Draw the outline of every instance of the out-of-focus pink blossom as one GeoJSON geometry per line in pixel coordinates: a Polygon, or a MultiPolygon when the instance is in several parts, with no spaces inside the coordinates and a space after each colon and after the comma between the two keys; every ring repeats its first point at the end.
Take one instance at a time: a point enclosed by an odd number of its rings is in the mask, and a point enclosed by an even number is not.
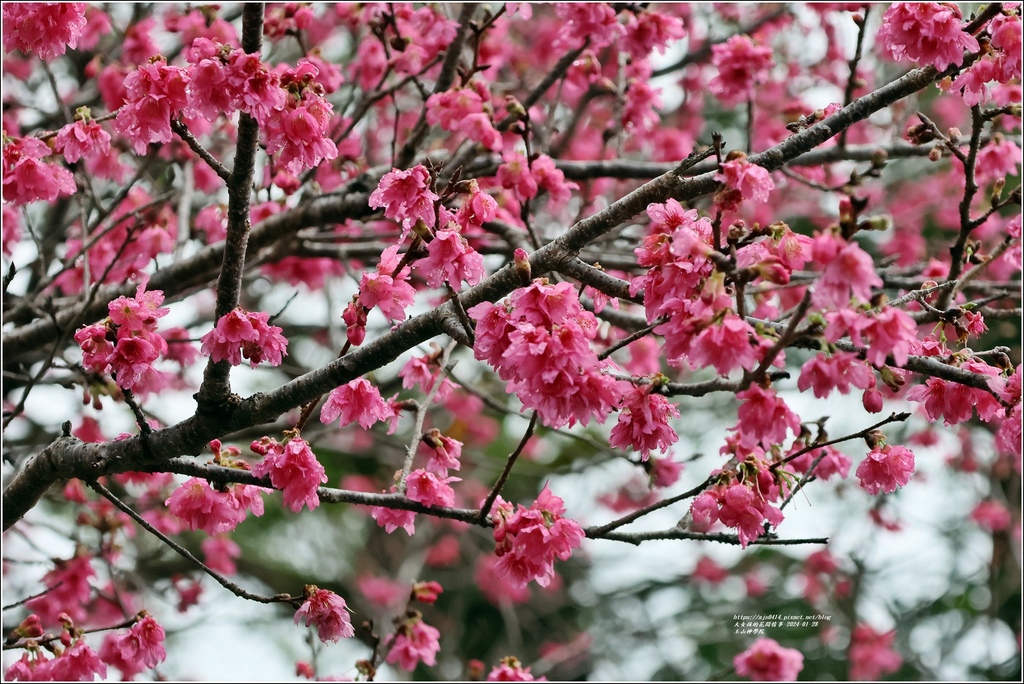
{"type": "Polygon", "coordinates": [[[739,675],[750,678],[755,681],[795,681],[798,675],[803,668],[804,656],[797,649],[784,648],[773,639],[761,637],[757,640],[746,650],[734,658],[733,665],[739,675]]]}

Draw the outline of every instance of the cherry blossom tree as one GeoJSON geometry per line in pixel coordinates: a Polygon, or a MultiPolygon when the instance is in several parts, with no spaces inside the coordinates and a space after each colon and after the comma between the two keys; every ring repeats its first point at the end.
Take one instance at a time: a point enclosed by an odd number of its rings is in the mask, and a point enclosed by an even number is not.
{"type": "Polygon", "coordinates": [[[16,680],[235,676],[190,656],[181,639],[192,632],[257,665],[287,658],[297,677],[550,678],[608,677],[608,661],[629,658],[629,678],[936,678],[952,649],[924,649],[912,630],[937,628],[925,618],[960,620],[941,632],[957,644],[1008,634],[1015,656],[967,659],[971,677],[1019,677],[1021,406],[1021,15],[1019,3],[921,3],[714,4],[590,3],[123,5],[4,3],[3,18],[4,672],[16,680]],[[944,505],[970,506],[944,533],[981,543],[988,560],[961,572],[972,599],[879,605],[870,592],[884,574],[843,542],[860,529],[877,536],[917,533],[909,505],[940,474],[953,484],[944,505]],[[645,652],[665,634],[615,622],[653,597],[679,629],[689,660],[645,652]],[[233,634],[209,622],[211,606],[249,605],[288,652],[272,656],[235,624],[233,634]],[[600,589],[605,549],[644,566],[650,578],[600,589]],[[835,525],[816,509],[849,506],[835,525]],[[721,589],[742,579],[741,597],[721,589]],[[727,564],[712,549],[738,552],[727,564]]]}

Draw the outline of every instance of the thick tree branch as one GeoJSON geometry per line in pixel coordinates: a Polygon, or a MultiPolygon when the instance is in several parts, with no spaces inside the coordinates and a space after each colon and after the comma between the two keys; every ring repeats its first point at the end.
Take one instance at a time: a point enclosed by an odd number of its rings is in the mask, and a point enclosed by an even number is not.
{"type": "MultiPolygon", "coordinates": [[[[233,168],[228,183],[227,236],[225,240],[221,269],[217,284],[217,296],[215,322],[235,308],[239,302],[250,230],[250,204],[255,167],[255,154],[258,147],[259,124],[250,114],[243,112],[239,116],[236,151],[233,168]]],[[[230,393],[229,377],[230,365],[227,361],[215,362],[211,359],[208,363],[197,399],[201,407],[226,401],[230,393]]],[[[264,7],[262,3],[246,4],[243,9],[243,50],[247,53],[260,53],[262,42],[264,7]]]]}

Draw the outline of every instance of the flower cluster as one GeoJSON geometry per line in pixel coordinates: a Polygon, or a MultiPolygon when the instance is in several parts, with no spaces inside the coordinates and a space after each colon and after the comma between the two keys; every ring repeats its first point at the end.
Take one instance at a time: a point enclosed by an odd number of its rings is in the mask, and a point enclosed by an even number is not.
{"type": "Polygon", "coordinates": [[[83,352],[83,366],[88,370],[99,373],[112,372],[119,387],[130,390],[140,385],[145,389],[151,389],[160,382],[153,377],[158,374],[152,364],[168,350],[167,342],[156,330],[157,320],[168,313],[169,309],[159,307],[164,298],[161,290],[145,291],[145,284],[140,284],[133,298],[121,296],[108,304],[109,317],[103,322],[83,327],[74,334],[83,352]]]}
{"type": "Polygon", "coordinates": [[[736,529],[742,547],[763,535],[765,522],[777,526],[785,518],[780,510],[771,505],[770,493],[764,493],[747,483],[720,484],[697,496],[691,506],[691,515],[697,529],[706,531],[717,521],[728,527],[736,529]]]}
{"type": "Polygon", "coordinates": [[[58,275],[54,282],[66,293],[79,293],[83,287],[86,259],[90,274],[106,283],[122,283],[129,280],[142,280],[146,278],[146,268],[156,256],[173,251],[178,224],[175,213],[165,205],[159,209],[153,209],[154,200],[142,187],[134,186],[111,214],[112,227],[99,235],[87,237],[73,226],[67,242],[68,256],[74,258],[73,266],[58,275]]]}
{"type": "Polygon", "coordinates": [[[455,287],[464,281],[470,285],[475,285],[481,281],[484,275],[483,258],[480,254],[470,247],[466,238],[461,235],[459,223],[451,221],[443,228],[436,231],[427,245],[427,256],[415,262],[417,270],[424,274],[428,287],[438,287],[447,282],[455,287]]]}
{"type": "Polygon", "coordinates": [[[775,187],[769,172],[765,168],[749,162],[743,153],[730,153],[730,159],[722,163],[714,178],[725,185],[716,197],[716,201],[724,210],[735,211],[743,201],[751,201],[757,203],[767,202],[771,190],[775,187]]]}
{"type": "Polygon", "coordinates": [[[190,77],[187,90],[189,113],[213,121],[221,115],[230,116],[236,111],[242,111],[252,116],[263,126],[270,124],[271,114],[284,108],[287,94],[280,86],[280,78],[261,61],[258,54],[248,54],[233,46],[215,42],[205,37],[196,37],[185,53],[190,66],[190,77]]]}
{"type": "Polygon", "coordinates": [[[979,51],[978,40],[963,30],[961,9],[952,3],[926,2],[901,2],[893,4],[885,13],[876,40],[883,53],[895,61],[901,61],[904,57],[921,65],[931,64],[939,71],[946,69],[950,64],[959,65],[963,62],[964,50],[979,51]]]}
{"type": "Polygon", "coordinates": [[[617,448],[631,447],[640,453],[642,459],[646,462],[651,451],[656,448],[664,452],[678,440],[678,435],[669,424],[670,419],[680,417],[676,405],[669,403],[665,397],[652,391],[653,386],[631,388],[624,393],[622,406],[617,423],[612,429],[609,440],[610,445],[617,448]]]}
{"type": "Polygon", "coordinates": [[[746,35],[735,35],[723,44],[712,44],[712,63],[719,71],[708,83],[708,89],[726,105],[734,105],[753,97],[755,87],[767,81],[773,64],[771,47],[756,44],[746,35]]]}
{"type": "Polygon", "coordinates": [[[432,181],[429,171],[422,165],[417,165],[408,170],[395,169],[384,175],[369,199],[369,206],[375,208],[384,208],[386,217],[403,223],[406,228],[411,228],[417,219],[422,220],[428,227],[435,225],[435,204],[440,198],[432,190],[432,181]]]}
{"type": "Polygon", "coordinates": [[[68,163],[74,163],[84,157],[96,160],[104,156],[110,151],[111,136],[92,118],[88,107],[81,107],[76,115],[75,121],[62,127],[54,139],[55,148],[62,152],[68,163]]]}
{"type": "Polygon", "coordinates": [[[398,628],[387,656],[387,663],[397,664],[406,671],[413,671],[420,662],[431,667],[436,664],[436,655],[440,649],[440,634],[439,630],[425,623],[419,611],[412,611],[398,628]]]}
{"type": "Polygon", "coordinates": [[[585,425],[593,418],[602,422],[619,400],[614,380],[601,372],[603,366],[588,343],[596,336],[597,324],[594,315],[582,309],[572,284],[549,285],[543,279],[512,294],[510,298],[497,305],[485,301],[467,311],[477,324],[474,352],[477,359],[486,360],[508,384],[506,391],[517,395],[527,408],[536,409],[545,424],[555,428],[580,422],[585,425]]]}
{"type": "Polygon", "coordinates": [[[45,61],[51,61],[65,53],[67,48],[76,48],[87,24],[86,13],[87,2],[41,3],[4,3],[2,13],[2,39],[5,52],[17,50],[29,54],[35,54],[45,61]]]}
{"type": "Polygon", "coordinates": [[[534,579],[541,587],[547,587],[555,577],[554,559],[567,560],[582,541],[584,533],[579,524],[565,517],[564,500],[552,494],[546,483],[537,499],[528,509],[520,505],[516,508],[499,497],[496,501],[491,516],[494,522],[493,536],[496,543],[495,552],[499,558],[496,568],[513,586],[524,587],[534,579]]]}
{"type": "Polygon", "coordinates": [[[233,530],[238,524],[245,520],[248,511],[258,517],[264,513],[264,505],[261,496],[262,488],[241,484],[230,485],[223,490],[213,488],[207,481],[199,478],[190,478],[177,488],[165,502],[171,514],[184,521],[191,530],[201,529],[208,534],[214,535],[233,530]]]}
{"type": "Polygon", "coordinates": [[[321,589],[313,585],[305,585],[303,592],[305,600],[295,614],[294,619],[295,625],[304,619],[306,628],[315,624],[319,639],[325,643],[336,643],[342,638],[350,638],[354,636],[354,631],[345,600],[333,592],[321,589]]]}
{"type": "MultiPolygon", "coordinates": [[[[789,474],[777,468],[773,469],[765,458],[764,451],[755,447],[733,470],[716,471],[712,486],[695,498],[690,508],[691,525],[696,531],[707,532],[717,521],[728,527],[736,529],[741,546],[745,546],[765,533],[766,526],[778,526],[784,519],[783,513],[773,505],[782,500],[789,490],[789,474]]],[[[734,443],[722,449],[739,449],[740,445],[734,443]]]]}
{"type": "Polygon", "coordinates": [[[321,410],[320,419],[324,424],[329,424],[339,419],[342,427],[357,422],[363,430],[369,429],[374,423],[392,418],[393,411],[388,403],[384,401],[377,388],[364,378],[358,378],[331,391],[327,400],[321,410]]]}
{"type": "Polygon", "coordinates": [[[398,254],[399,246],[394,245],[384,250],[375,270],[364,272],[361,278],[356,302],[342,314],[351,331],[354,329],[362,334],[356,337],[361,342],[361,337],[365,335],[365,311],[377,306],[385,317],[393,321],[404,321],[406,317],[405,309],[413,303],[416,291],[409,282],[410,270],[408,266],[404,266],[399,270],[401,259],[398,254]]]}
{"type": "MultiPolygon", "coordinates": [[[[126,680],[131,679],[135,674],[154,667],[167,659],[164,646],[165,632],[152,616],[143,610],[137,617],[137,621],[125,633],[108,633],[98,654],[89,647],[83,637],[83,630],[75,627],[73,618],[66,614],[61,615],[63,630],[60,641],[66,648],[50,644],[45,647],[57,656],[48,660],[41,649],[31,644],[26,653],[6,671],[5,681],[93,681],[96,675],[106,679],[108,665],[118,668],[126,680]]],[[[44,635],[37,616],[31,614],[17,630],[17,635],[27,638],[37,638],[44,635]]]]}
{"type": "MultiPolygon", "coordinates": [[[[320,70],[311,62],[307,60],[300,62],[296,69],[287,69],[281,78],[281,86],[287,90],[284,108],[267,117],[264,127],[268,154],[280,153],[277,161],[290,173],[297,174],[304,170],[314,168],[322,162],[335,159],[338,154],[337,146],[328,134],[327,129],[333,114],[333,105],[323,98],[325,88],[316,80],[320,70]]],[[[254,102],[259,102],[259,97],[253,96],[254,102]]],[[[264,101],[263,108],[269,109],[264,101]]]]}
{"type": "Polygon", "coordinates": [[[289,437],[283,445],[271,438],[265,436],[250,445],[253,452],[265,456],[263,460],[252,467],[252,472],[261,478],[268,475],[275,488],[282,490],[285,506],[297,514],[305,504],[311,511],[319,506],[318,487],[328,481],[324,468],[317,460],[308,443],[296,434],[289,437]]]}
{"type": "Polygon", "coordinates": [[[99,654],[104,661],[120,670],[124,678],[128,679],[143,670],[155,667],[166,659],[166,651],[164,646],[165,632],[161,625],[151,616],[146,615],[126,632],[108,636],[103,642],[99,654]]]}
{"type": "MultiPolygon", "coordinates": [[[[40,199],[53,202],[59,195],[70,195],[76,193],[76,184],[73,176],[69,170],[61,166],[46,163],[42,160],[53,153],[46,143],[34,137],[11,138],[4,135],[2,153],[2,184],[4,201],[17,205],[26,204],[40,199]]],[[[3,5],[6,14],[8,5],[3,5]]]]}
{"type": "Polygon", "coordinates": [[[189,84],[189,72],[180,67],[168,65],[163,58],[155,58],[151,62],[141,65],[126,76],[124,82],[126,104],[119,109],[113,125],[115,131],[131,140],[136,154],[145,155],[149,143],[169,143],[172,139],[171,121],[188,105],[187,88],[189,84]]]}
{"type": "Polygon", "coordinates": [[[861,487],[872,494],[891,493],[908,483],[915,468],[915,458],[913,453],[907,448],[900,446],[876,445],[868,454],[856,470],[856,474],[860,481],[861,487]]]}
{"type": "Polygon", "coordinates": [[[269,314],[265,312],[247,312],[237,307],[220,318],[214,328],[201,338],[202,352],[216,362],[227,361],[232,365],[240,365],[244,357],[253,369],[264,360],[274,367],[281,364],[288,342],[283,336],[281,327],[269,325],[269,314]]]}
{"type": "Polygon", "coordinates": [[[461,133],[471,140],[478,142],[491,151],[500,151],[503,145],[501,134],[494,127],[488,112],[490,108],[490,93],[483,81],[473,80],[469,86],[434,94],[427,100],[427,122],[432,125],[440,125],[443,130],[461,133]]]}

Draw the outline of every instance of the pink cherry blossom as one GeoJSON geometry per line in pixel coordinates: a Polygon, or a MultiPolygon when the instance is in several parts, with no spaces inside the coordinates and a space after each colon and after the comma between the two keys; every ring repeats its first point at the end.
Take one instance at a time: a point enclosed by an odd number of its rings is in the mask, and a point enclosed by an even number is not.
{"type": "Polygon", "coordinates": [[[3,22],[2,39],[5,52],[19,50],[27,54],[35,54],[45,61],[52,61],[57,57],[65,54],[67,48],[76,48],[86,26],[86,3],[4,3],[3,8],[3,22]]]}
{"type": "Polygon", "coordinates": [[[447,282],[456,288],[464,281],[470,285],[476,285],[484,277],[483,257],[470,247],[466,239],[460,234],[457,223],[449,223],[447,228],[436,231],[432,239],[427,245],[428,256],[415,262],[416,269],[424,274],[428,287],[438,287],[447,282]]]}
{"type": "Polygon", "coordinates": [[[517,152],[508,152],[502,155],[503,163],[499,166],[496,176],[497,182],[504,188],[511,189],[517,200],[521,202],[535,197],[538,192],[538,184],[531,171],[526,157],[517,152]]]}
{"type": "Polygon", "coordinates": [[[140,664],[147,668],[155,667],[166,659],[166,652],[163,644],[165,637],[164,630],[151,615],[147,615],[136,623],[126,632],[117,637],[115,644],[123,661],[140,664]]]}
{"type": "Polygon", "coordinates": [[[316,509],[320,504],[317,488],[328,481],[324,468],[317,460],[308,443],[297,436],[292,436],[282,445],[268,437],[253,442],[251,447],[254,452],[264,455],[264,460],[252,466],[252,472],[260,478],[269,475],[272,485],[283,492],[284,505],[297,514],[305,506],[310,510],[316,509]]]}
{"type": "Polygon", "coordinates": [[[596,318],[589,312],[583,310],[571,284],[567,283],[551,286],[536,280],[531,286],[516,291],[507,302],[495,305],[484,301],[466,312],[478,322],[474,355],[492,363],[502,378],[509,382],[507,392],[516,393],[527,408],[536,408],[545,424],[555,427],[580,422],[586,425],[593,418],[603,420],[618,401],[619,392],[613,379],[599,371],[604,367],[588,344],[596,335],[596,318]]]}
{"type": "Polygon", "coordinates": [[[237,307],[219,319],[214,329],[201,338],[203,353],[209,356],[215,361],[227,361],[232,365],[240,365],[243,357],[248,360],[253,368],[265,360],[273,366],[281,364],[288,342],[281,334],[282,328],[269,324],[269,314],[265,312],[247,312],[237,307]]]}
{"type": "Polygon", "coordinates": [[[607,3],[597,2],[593,3],[556,3],[556,11],[561,21],[561,25],[556,44],[561,47],[574,48],[585,40],[589,40],[592,47],[599,48],[609,44],[625,33],[624,27],[617,22],[615,10],[607,3]]]}
{"type": "Polygon", "coordinates": [[[714,179],[724,184],[729,192],[719,194],[719,203],[724,209],[731,210],[737,209],[743,201],[751,201],[757,203],[767,202],[770,192],[775,186],[768,171],[762,167],[749,163],[744,156],[721,163],[720,170],[715,174],[714,179]]]}
{"type": "Polygon", "coordinates": [[[771,445],[780,444],[786,439],[787,432],[800,433],[800,419],[773,390],[767,390],[755,384],[736,395],[745,402],[738,409],[739,423],[732,429],[737,430],[741,444],[748,446],[763,444],[766,448],[771,445]]]}
{"type": "Polygon", "coordinates": [[[233,575],[238,571],[234,560],[240,556],[241,550],[237,543],[226,536],[217,536],[204,539],[200,545],[204,555],[204,561],[207,566],[225,575],[233,575]]]}
{"type": "Polygon", "coordinates": [[[406,483],[406,495],[409,499],[423,504],[427,506],[453,506],[455,502],[455,495],[449,483],[460,481],[460,478],[450,477],[440,477],[432,472],[420,468],[409,473],[406,483]]]}
{"type": "Polygon", "coordinates": [[[47,679],[54,681],[93,681],[98,674],[101,679],[107,676],[107,666],[93,650],[88,646],[83,638],[79,638],[58,657],[49,662],[47,679]]]}
{"type": "Polygon", "coordinates": [[[378,606],[393,609],[398,607],[408,597],[408,589],[405,583],[398,582],[382,577],[377,577],[362,575],[356,581],[359,591],[372,603],[378,606]]]}
{"type": "Polygon", "coordinates": [[[510,656],[502,659],[499,664],[495,666],[487,676],[487,681],[547,681],[545,677],[535,678],[530,672],[530,667],[523,667],[519,660],[514,657],[510,656]]]}
{"type": "Polygon", "coordinates": [[[711,585],[718,585],[725,581],[730,575],[729,570],[721,566],[711,558],[703,555],[697,562],[690,576],[691,581],[695,580],[705,582],[711,585]]]}
{"type": "Polygon", "coordinates": [[[498,204],[492,196],[480,190],[477,180],[471,179],[469,196],[463,203],[456,215],[456,222],[465,230],[482,227],[486,223],[495,219],[498,209],[498,204]]]}
{"type": "MultiPolygon", "coordinates": [[[[802,455],[790,461],[788,467],[795,472],[806,473],[816,460],[818,465],[814,468],[813,475],[823,480],[828,480],[837,475],[841,478],[847,478],[851,464],[851,458],[831,446],[827,446],[820,449],[816,449],[802,455]]],[[[794,445],[794,451],[805,446],[798,440],[794,445]]]]}
{"type": "Polygon", "coordinates": [[[997,136],[994,140],[980,149],[978,153],[976,165],[976,177],[978,183],[984,185],[1006,177],[1018,175],[1018,166],[1021,156],[1021,149],[1013,141],[997,136]]]}
{"type": "Polygon", "coordinates": [[[969,106],[985,103],[991,99],[991,94],[986,84],[995,81],[999,75],[999,67],[995,60],[986,57],[976,62],[968,69],[962,72],[952,83],[950,89],[956,92],[962,92],[964,103],[969,106]]]}
{"type": "Polygon", "coordinates": [[[279,153],[278,161],[289,172],[296,175],[305,170],[317,167],[321,162],[335,159],[338,154],[337,146],[329,135],[328,129],[333,113],[333,105],[311,90],[307,88],[303,93],[301,101],[291,98],[286,99],[290,106],[266,118],[267,154],[279,153]]]}
{"type": "Polygon", "coordinates": [[[579,186],[574,182],[566,180],[563,172],[556,167],[554,160],[547,155],[541,154],[533,161],[530,169],[530,173],[537,183],[539,189],[546,192],[550,200],[550,205],[554,207],[563,207],[571,197],[573,192],[579,190],[579,186]]]}
{"type": "Polygon", "coordinates": [[[345,600],[333,592],[321,589],[312,585],[307,585],[304,590],[305,601],[295,613],[294,621],[297,625],[301,620],[305,620],[305,627],[315,625],[319,639],[324,643],[336,643],[342,638],[350,638],[354,636],[354,631],[345,600]]]}
{"type": "Polygon", "coordinates": [[[458,130],[469,139],[479,143],[485,148],[493,152],[500,152],[503,146],[502,136],[494,127],[490,117],[485,113],[470,113],[459,121],[458,130]]]}
{"type": "Polygon", "coordinates": [[[745,548],[749,543],[763,535],[765,520],[772,525],[779,525],[784,517],[780,510],[770,505],[760,492],[745,484],[734,483],[714,491],[719,505],[718,518],[722,524],[736,529],[741,547],[745,548]]]}
{"type": "Polygon", "coordinates": [[[439,630],[425,623],[417,612],[413,617],[407,620],[399,627],[390,651],[387,657],[387,662],[398,665],[404,670],[413,671],[420,662],[428,666],[436,665],[436,655],[440,648],[439,640],[440,634],[439,630]]]}
{"type": "Polygon", "coordinates": [[[435,428],[427,432],[421,442],[432,449],[432,454],[427,465],[427,470],[442,477],[446,476],[448,470],[461,470],[461,459],[463,443],[455,439],[441,434],[439,430],[435,428]]]}
{"type": "Polygon", "coordinates": [[[869,255],[855,243],[847,243],[841,238],[827,233],[816,237],[812,248],[814,259],[826,265],[816,284],[813,301],[818,306],[825,307],[831,305],[842,307],[848,306],[851,295],[865,302],[871,301],[871,287],[879,287],[883,285],[881,278],[875,273],[873,261],[869,255]]]}
{"type": "Polygon", "coordinates": [[[401,276],[393,277],[378,270],[374,272],[364,272],[359,287],[359,304],[368,309],[379,307],[381,312],[392,321],[404,321],[406,317],[405,309],[413,303],[416,292],[406,278],[401,276]]]}
{"type": "Polygon", "coordinates": [[[989,29],[992,36],[991,45],[1001,51],[999,62],[1000,72],[1000,80],[1004,82],[1021,77],[1022,43],[1022,22],[1019,14],[999,14],[993,20],[989,29]]]}
{"type": "Polygon", "coordinates": [[[895,61],[901,61],[905,58],[922,65],[932,64],[940,72],[952,64],[958,65],[962,63],[965,50],[976,51],[980,48],[977,39],[963,30],[961,10],[955,5],[936,2],[896,2],[885,12],[876,39],[881,48],[882,53],[895,61]]]}
{"type": "Polygon", "coordinates": [[[429,172],[422,164],[406,170],[395,169],[383,176],[376,190],[370,195],[369,206],[376,208],[385,208],[385,217],[401,221],[407,226],[411,226],[419,218],[428,226],[433,226],[435,222],[434,203],[440,199],[431,189],[431,181],[429,172]]]}
{"type": "Polygon", "coordinates": [[[431,95],[426,102],[427,122],[431,125],[440,125],[443,130],[450,131],[458,130],[461,120],[470,115],[483,112],[483,98],[472,88],[460,88],[431,95]]]}
{"type": "Polygon", "coordinates": [[[785,648],[772,639],[763,637],[758,639],[746,650],[734,658],[733,665],[736,671],[740,676],[749,677],[755,681],[795,681],[804,664],[804,655],[795,649],[785,648]]]}
{"type": "Polygon", "coordinates": [[[80,553],[69,560],[55,560],[55,567],[43,576],[42,583],[48,591],[42,596],[32,599],[25,604],[28,609],[39,616],[40,621],[47,626],[56,625],[60,614],[65,611],[76,621],[80,621],[86,617],[84,607],[89,603],[93,590],[90,580],[95,577],[95,571],[92,566],[92,557],[87,553],[80,553]]]}
{"type": "Polygon", "coordinates": [[[754,44],[748,36],[734,34],[725,44],[713,44],[712,49],[712,63],[719,71],[708,83],[708,89],[726,105],[734,105],[753,97],[755,87],[767,81],[773,64],[771,47],[754,44]]]}
{"type": "Polygon", "coordinates": [[[897,671],[902,663],[902,657],[891,648],[896,636],[895,630],[885,633],[876,632],[868,626],[860,624],[853,631],[848,657],[850,665],[849,675],[852,680],[878,680],[881,675],[897,671]]]}
{"type": "Polygon", "coordinates": [[[849,352],[837,351],[831,355],[818,354],[803,365],[797,386],[802,392],[812,388],[814,396],[818,398],[826,398],[833,390],[837,390],[842,394],[848,394],[851,386],[866,390],[876,385],[873,371],[858,359],[857,355],[849,352]]]}
{"type": "Polygon", "coordinates": [[[62,152],[68,163],[73,163],[84,157],[97,157],[107,154],[110,149],[110,135],[103,129],[101,125],[90,119],[80,119],[61,128],[54,140],[55,147],[62,152]]]}
{"type": "Polygon", "coordinates": [[[515,586],[523,587],[534,579],[542,587],[548,586],[555,577],[553,565],[555,559],[566,560],[571,556],[572,550],[580,545],[584,534],[578,523],[562,516],[565,512],[563,500],[552,494],[546,483],[544,488],[534,503],[527,509],[520,505],[516,510],[509,504],[498,499],[491,513],[495,524],[493,535],[496,542],[495,552],[499,557],[496,569],[515,586]]]}
{"type": "MultiPolygon", "coordinates": [[[[373,518],[379,526],[383,527],[389,535],[401,527],[411,537],[415,532],[415,512],[407,510],[377,506],[372,509],[371,514],[373,518]]],[[[397,490],[393,487],[391,491],[393,493],[397,490]]]]}
{"type": "Polygon", "coordinates": [[[873,448],[858,467],[856,473],[862,487],[871,494],[892,493],[898,488],[906,485],[914,471],[915,465],[913,453],[904,447],[884,445],[873,448]]]}
{"type": "Polygon", "coordinates": [[[663,55],[671,43],[684,37],[686,33],[681,19],[649,8],[638,14],[630,13],[628,21],[625,27],[625,35],[621,42],[623,49],[635,59],[641,59],[648,56],[654,49],[663,55]]]}
{"type": "Polygon", "coordinates": [[[38,649],[34,653],[24,652],[19,660],[15,661],[4,674],[4,680],[9,681],[45,681],[53,679],[51,675],[53,660],[46,657],[45,653],[38,649]]]}
{"type": "Polygon", "coordinates": [[[723,318],[720,324],[713,324],[706,327],[693,339],[688,348],[686,355],[690,365],[695,368],[702,368],[713,366],[720,375],[727,375],[736,368],[753,369],[758,361],[758,347],[751,341],[757,339],[753,329],[744,319],[730,313],[723,318]]]}
{"type": "Polygon", "coordinates": [[[970,514],[970,518],[977,523],[984,529],[990,532],[995,532],[1009,529],[1012,524],[1012,515],[1008,508],[1002,503],[994,500],[980,501],[970,514]]]}
{"type": "Polygon", "coordinates": [[[368,430],[375,422],[389,420],[394,414],[389,404],[383,400],[377,388],[364,378],[359,378],[331,391],[326,402],[321,410],[320,419],[324,424],[329,424],[340,418],[341,427],[357,422],[363,430],[368,430]]]}
{"type": "Polygon", "coordinates": [[[678,435],[669,423],[670,419],[680,417],[676,405],[669,403],[664,396],[650,391],[650,387],[634,387],[626,392],[623,397],[623,404],[617,423],[612,429],[609,440],[611,446],[622,449],[630,447],[639,452],[645,462],[653,449],[658,449],[664,452],[678,440],[678,435]]]}
{"type": "Polygon", "coordinates": [[[167,65],[166,61],[159,60],[142,65],[127,75],[124,82],[126,104],[119,109],[113,125],[116,132],[127,137],[133,144],[136,153],[143,156],[149,143],[169,143],[173,138],[169,122],[187,106],[188,73],[180,67],[167,65]]]}
{"type": "Polygon", "coordinates": [[[207,481],[197,478],[190,478],[176,489],[165,502],[171,514],[183,520],[191,530],[201,529],[209,534],[214,535],[233,530],[245,517],[245,512],[237,499],[232,492],[221,492],[213,489],[207,481]]]}
{"type": "MultiPolygon", "coordinates": [[[[43,141],[33,137],[19,138],[10,138],[5,135],[3,140],[2,163],[3,200],[19,205],[42,199],[51,202],[61,195],[70,195],[76,193],[76,185],[72,173],[62,166],[47,164],[41,160],[53,153],[43,141]]],[[[9,5],[4,5],[4,12],[9,5]]]]}

